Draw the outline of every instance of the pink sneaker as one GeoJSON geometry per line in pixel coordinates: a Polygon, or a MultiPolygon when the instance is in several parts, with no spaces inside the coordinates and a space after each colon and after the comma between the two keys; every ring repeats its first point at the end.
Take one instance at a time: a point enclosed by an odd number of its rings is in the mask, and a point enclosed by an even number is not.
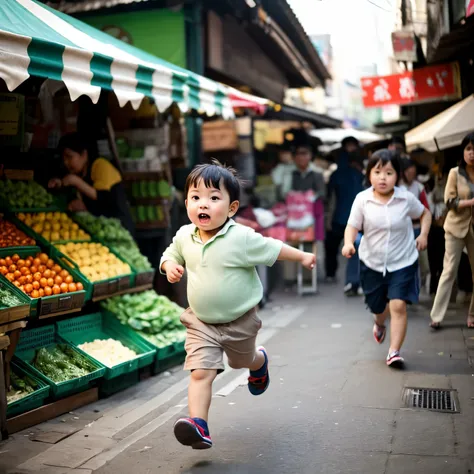
{"type": "Polygon", "coordinates": [[[399,351],[392,351],[394,352],[388,354],[386,361],[387,365],[390,366],[399,366],[403,365],[404,361],[403,356],[402,358],[399,351]]]}
{"type": "Polygon", "coordinates": [[[202,427],[192,418],[187,417],[185,418],[181,418],[177,420],[174,426],[174,433],[178,441],[185,446],[190,446],[194,449],[198,449],[198,450],[211,448],[213,444],[208,430],[202,427]]]}
{"type": "Polygon", "coordinates": [[[378,344],[382,344],[384,341],[386,334],[386,327],[384,326],[380,326],[376,323],[374,323],[373,330],[373,335],[375,340],[378,344]]]}

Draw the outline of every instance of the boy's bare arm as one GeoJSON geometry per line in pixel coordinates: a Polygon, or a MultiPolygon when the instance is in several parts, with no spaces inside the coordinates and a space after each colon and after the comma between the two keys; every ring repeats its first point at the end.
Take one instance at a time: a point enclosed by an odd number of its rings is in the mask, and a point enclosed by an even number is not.
{"type": "Polygon", "coordinates": [[[309,269],[313,269],[316,263],[316,257],[313,253],[303,252],[290,246],[283,244],[282,248],[278,257],[278,260],[290,261],[299,262],[305,267],[309,269]]]}

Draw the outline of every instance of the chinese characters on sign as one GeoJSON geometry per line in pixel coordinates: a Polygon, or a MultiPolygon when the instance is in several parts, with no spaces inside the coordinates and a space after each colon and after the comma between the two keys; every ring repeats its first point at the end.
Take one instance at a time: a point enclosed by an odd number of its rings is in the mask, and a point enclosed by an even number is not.
{"type": "Polygon", "coordinates": [[[364,107],[382,107],[388,105],[405,105],[423,103],[444,100],[453,100],[461,98],[459,75],[457,62],[451,64],[431,66],[400,74],[380,77],[369,77],[361,79],[364,107]]]}
{"type": "Polygon", "coordinates": [[[414,62],[417,60],[417,47],[415,38],[415,34],[412,32],[399,31],[392,33],[392,42],[395,60],[399,61],[403,61],[414,62]]]}

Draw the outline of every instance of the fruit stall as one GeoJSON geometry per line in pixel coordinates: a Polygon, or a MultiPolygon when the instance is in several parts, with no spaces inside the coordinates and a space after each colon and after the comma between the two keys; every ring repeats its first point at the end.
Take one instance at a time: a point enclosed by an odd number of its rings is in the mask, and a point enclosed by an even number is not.
{"type": "MultiPolygon", "coordinates": [[[[5,353],[6,425],[10,433],[57,415],[58,403],[65,410],[70,410],[101,397],[106,397],[137,383],[145,377],[157,374],[183,361],[185,331],[179,319],[183,309],[164,296],[159,295],[151,288],[155,271],[142,254],[129,232],[123,228],[118,220],[88,214],[61,211],[45,189],[41,188],[42,199],[38,208],[33,208],[39,200],[15,202],[10,193],[3,194],[0,222],[0,335],[8,334],[9,342],[5,353]]],[[[0,181],[0,189],[12,188],[8,181],[0,181]]],[[[35,193],[39,185],[34,183],[35,193]]]]}

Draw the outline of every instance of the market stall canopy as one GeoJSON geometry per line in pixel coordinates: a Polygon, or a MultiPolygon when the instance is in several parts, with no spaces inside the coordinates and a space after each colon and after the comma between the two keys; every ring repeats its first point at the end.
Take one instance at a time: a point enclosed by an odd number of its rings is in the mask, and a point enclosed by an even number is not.
{"type": "Polygon", "coordinates": [[[166,110],[174,101],[184,110],[192,108],[210,115],[217,114],[232,118],[233,112],[225,87],[215,82],[176,67],[139,49],[118,40],[76,19],[31,0],[1,0],[0,5],[0,75],[11,92],[31,76],[35,76],[63,81],[73,101],[83,94],[89,96],[95,104],[98,100],[101,89],[113,90],[122,107],[129,101],[136,110],[145,96],[153,98],[159,110],[166,110]]]}
{"type": "Polygon", "coordinates": [[[267,107],[271,105],[271,102],[267,99],[252,95],[238,90],[230,87],[228,87],[228,96],[230,100],[232,107],[235,109],[239,108],[255,110],[258,114],[263,115],[265,112],[267,107]]]}
{"type": "Polygon", "coordinates": [[[474,130],[474,95],[472,95],[461,101],[425,122],[405,134],[405,140],[408,152],[418,148],[422,148],[430,152],[435,152],[460,145],[465,135],[474,130]]]}
{"type": "Polygon", "coordinates": [[[319,138],[323,143],[330,144],[340,144],[344,138],[351,136],[355,138],[360,142],[365,144],[381,140],[384,138],[382,135],[377,134],[367,131],[363,130],[351,129],[345,129],[341,128],[337,129],[332,129],[328,128],[326,129],[316,129],[311,131],[310,134],[315,137],[319,138]]]}

